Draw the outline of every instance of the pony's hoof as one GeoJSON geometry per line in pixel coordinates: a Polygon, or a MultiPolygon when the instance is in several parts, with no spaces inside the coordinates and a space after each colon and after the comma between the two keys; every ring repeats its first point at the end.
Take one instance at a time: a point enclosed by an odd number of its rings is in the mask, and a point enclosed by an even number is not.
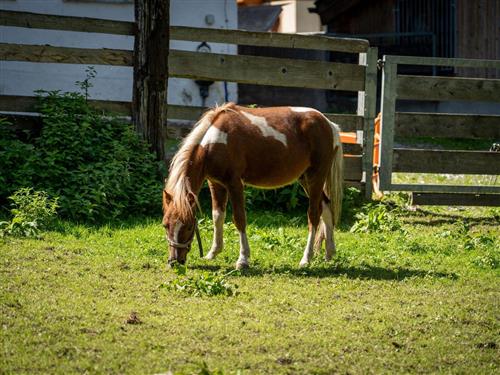
{"type": "Polygon", "coordinates": [[[240,261],[238,261],[235,266],[237,270],[239,270],[248,269],[249,267],[249,266],[248,262],[240,261]]]}
{"type": "Polygon", "coordinates": [[[301,260],[300,264],[299,262],[299,267],[302,268],[304,268],[308,266],[309,265],[309,261],[305,260],[301,260]]]}
{"type": "Polygon", "coordinates": [[[203,258],[207,260],[211,260],[215,259],[217,254],[215,253],[210,252],[203,258]]]}

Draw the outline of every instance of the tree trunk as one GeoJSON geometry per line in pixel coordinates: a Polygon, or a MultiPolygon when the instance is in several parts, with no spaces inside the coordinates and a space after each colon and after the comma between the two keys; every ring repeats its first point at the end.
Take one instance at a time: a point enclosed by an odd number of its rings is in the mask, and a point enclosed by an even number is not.
{"type": "Polygon", "coordinates": [[[158,160],[165,160],[166,121],[168,72],[169,35],[169,10],[170,0],[141,0],[135,2],[135,16],[137,28],[134,50],[134,80],[132,109],[134,125],[137,131],[150,146],[151,151],[155,152],[158,160]]]}

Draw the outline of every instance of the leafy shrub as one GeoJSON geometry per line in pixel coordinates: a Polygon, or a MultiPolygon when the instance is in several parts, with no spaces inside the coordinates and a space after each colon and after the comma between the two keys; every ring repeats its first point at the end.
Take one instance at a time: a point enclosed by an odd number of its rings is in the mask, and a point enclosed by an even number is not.
{"type": "Polygon", "coordinates": [[[135,132],[131,125],[114,116],[106,116],[89,106],[84,95],[77,93],[62,93],[58,91],[39,91],[39,110],[42,115],[43,123],[41,134],[32,145],[25,144],[16,139],[11,128],[7,128],[3,122],[0,146],[0,166],[2,170],[2,177],[0,181],[0,197],[6,197],[21,186],[32,186],[38,190],[44,190],[51,196],[59,196],[60,214],[66,218],[91,221],[101,221],[127,215],[147,213],[159,208],[158,192],[161,188],[161,181],[154,155],[149,152],[146,145],[135,132]]]}
{"type": "Polygon", "coordinates": [[[186,266],[178,265],[173,268],[177,276],[175,279],[164,285],[166,287],[171,290],[188,294],[197,297],[205,295],[208,296],[216,296],[220,295],[227,296],[232,296],[236,294],[238,286],[228,282],[227,277],[237,271],[234,270],[226,274],[217,274],[208,272],[204,272],[198,276],[188,276],[186,266]]]}
{"type": "Polygon", "coordinates": [[[31,237],[39,235],[40,231],[49,227],[56,215],[56,211],[58,206],[58,198],[50,199],[46,193],[41,191],[34,191],[30,188],[22,188],[9,197],[12,202],[13,208],[10,210],[13,217],[10,222],[0,222],[0,228],[2,236],[9,235],[27,237],[31,237]]]}

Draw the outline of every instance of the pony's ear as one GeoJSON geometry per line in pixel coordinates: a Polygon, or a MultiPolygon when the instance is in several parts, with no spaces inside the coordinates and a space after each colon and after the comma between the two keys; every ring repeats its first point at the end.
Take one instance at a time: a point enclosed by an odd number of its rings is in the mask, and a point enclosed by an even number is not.
{"type": "Polygon", "coordinates": [[[163,206],[164,208],[171,203],[172,199],[172,197],[164,188],[163,193],[163,206]]]}

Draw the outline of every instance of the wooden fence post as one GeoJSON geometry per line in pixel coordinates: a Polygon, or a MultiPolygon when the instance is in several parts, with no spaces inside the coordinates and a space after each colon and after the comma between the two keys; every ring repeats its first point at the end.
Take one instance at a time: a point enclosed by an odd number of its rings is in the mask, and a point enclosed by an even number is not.
{"type": "Polygon", "coordinates": [[[137,29],[134,50],[134,75],[132,112],[134,125],[138,133],[147,141],[158,160],[165,160],[166,121],[167,115],[167,101],[169,38],[169,10],[170,0],[144,0],[135,2],[135,14],[137,29]]]}

